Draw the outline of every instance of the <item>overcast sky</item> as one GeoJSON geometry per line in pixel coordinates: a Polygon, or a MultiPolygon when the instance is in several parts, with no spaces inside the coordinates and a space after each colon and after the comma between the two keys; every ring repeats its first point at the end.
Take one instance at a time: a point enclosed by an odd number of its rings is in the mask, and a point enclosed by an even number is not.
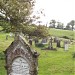
{"type": "Polygon", "coordinates": [[[36,10],[37,11],[41,11],[40,10],[44,9],[43,12],[45,15],[44,17],[44,15],[40,15],[41,19],[42,22],[45,23],[49,22],[51,19],[55,19],[57,21],[63,22],[66,26],[66,22],[67,23],[72,20],[75,20],[75,0],[36,0],[35,9],[34,7],[35,11],[34,9],[35,13],[33,14],[37,14],[36,10]]]}

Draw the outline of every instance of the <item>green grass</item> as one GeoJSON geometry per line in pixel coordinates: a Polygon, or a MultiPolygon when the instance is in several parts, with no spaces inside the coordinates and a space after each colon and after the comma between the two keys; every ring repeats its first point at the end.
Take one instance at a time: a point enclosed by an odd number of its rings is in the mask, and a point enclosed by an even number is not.
{"type": "Polygon", "coordinates": [[[0,25],[0,30],[2,30],[3,29],[0,25]]]}
{"type": "Polygon", "coordinates": [[[12,37],[8,36],[8,40],[6,40],[6,35],[10,35],[7,33],[0,33],[0,52],[4,51],[11,43],[13,39],[12,37]]]}
{"type": "MultiPolygon", "coordinates": [[[[75,51],[74,50],[75,44],[71,44],[69,47],[69,50],[67,52],[63,50],[65,49],[63,48],[57,48],[57,51],[45,50],[41,50],[41,48],[37,47],[33,46],[35,45],[32,46],[35,50],[39,52],[40,54],[38,61],[38,75],[75,75],[74,72],[75,74],[75,68],[74,70],[75,66],[75,59],[73,59],[73,54],[75,51]]],[[[5,67],[4,69],[5,63],[4,57],[2,60],[1,58],[4,56],[3,51],[5,51],[8,46],[10,45],[13,40],[13,38],[11,37],[8,38],[8,40],[6,40],[6,35],[8,35],[8,33],[0,33],[0,54],[1,52],[0,56],[0,75],[7,75],[6,72],[5,67]]],[[[63,47],[63,44],[62,45],[63,47]]]]}
{"type": "Polygon", "coordinates": [[[72,55],[74,51],[74,45],[73,45],[69,47],[69,51],[67,52],[65,52],[63,48],[58,48],[57,51],[41,50],[38,48],[37,47],[37,51],[41,54],[39,57],[39,72],[38,70],[39,74],[37,75],[74,75],[74,70],[75,72],[74,67],[74,58],[73,60],[72,55]]]}
{"type": "Polygon", "coordinates": [[[6,39],[6,35],[10,35],[7,33],[0,33],[0,75],[6,75],[5,64],[4,56],[3,51],[5,51],[8,46],[10,45],[13,40],[13,38],[9,36],[7,41],[6,39]]]}
{"type": "Polygon", "coordinates": [[[50,35],[55,36],[61,37],[66,36],[70,38],[71,40],[72,38],[75,39],[75,31],[67,30],[63,30],[51,28],[49,28],[50,35]]]}

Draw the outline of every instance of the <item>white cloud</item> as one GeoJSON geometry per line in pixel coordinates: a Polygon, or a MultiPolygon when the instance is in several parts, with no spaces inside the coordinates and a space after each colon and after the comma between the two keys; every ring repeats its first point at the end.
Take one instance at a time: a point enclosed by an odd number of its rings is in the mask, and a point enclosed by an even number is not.
{"type": "Polygon", "coordinates": [[[35,11],[39,11],[40,9],[44,9],[44,12],[46,16],[45,17],[41,16],[41,20],[44,22],[47,22],[51,20],[51,19],[55,19],[56,21],[60,21],[64,23],[67,23],[73,19],[75,19],[75,8],[74,10],[75,4],[75,0],[36,0],[35,9],[35,11]]]}

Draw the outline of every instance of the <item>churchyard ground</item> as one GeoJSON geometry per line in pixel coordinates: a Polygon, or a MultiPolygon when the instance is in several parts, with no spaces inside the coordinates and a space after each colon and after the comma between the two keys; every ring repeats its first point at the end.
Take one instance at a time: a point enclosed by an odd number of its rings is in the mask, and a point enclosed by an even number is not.
{"type": "MultiPolygon", "coordinates": [[[[73,53],[75,52],[74,47],[75,47],[75,43],[73,43],[69,45],[69,50],[68,51],[64,51],[64,48],[57,48],[57,51],[47,50],[41,50],[41,48],[37,47],[33,46],[35,45],[32,46],[33,48],[34,49],[40,53],[40,55],[38,61],[38,75],[75,75],[75,59],[73,57],[73,53]]],[[[6,39],[6,35],[9,33],[0,33],[0,75],[6,75],[6,71],[4,65],[5,67],[5,63],[3,51],[10,45],[13,40],[13,38],[9,36],[7,41],[6,39]]],[[[60,36],[62,35],[60,34],[56,34],[60,36]]],[[[72,35],[74,34],[71,34],[72,32],[69,34],[72,35]]],[[[73,36],[72,37],[73,39],[73,36]]]]}

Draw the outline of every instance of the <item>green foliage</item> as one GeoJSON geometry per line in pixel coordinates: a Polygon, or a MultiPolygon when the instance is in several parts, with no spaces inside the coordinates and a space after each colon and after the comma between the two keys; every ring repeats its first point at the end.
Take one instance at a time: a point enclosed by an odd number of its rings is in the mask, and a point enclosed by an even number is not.
{"type": "Polygon", "coordinates": [[[0,25],[2,28],[1,32],[2,31],[9,32],[11,31],[11,27],[10,23],[3,20],[0,20],[0,25]]]}
{"type": "Polygon", "coordinates": [[[67,36],[62,36],[62,38],[69,39],[71,39],[67,36]]]}
{"type": "Polygon", "coordinates": [[[66,30],[72,30],[72,29],[69,24],[69,22],[66,26],[66,30]]]}
{"type": "Polygon", "coordinates": [[[72,31],[74,28],[75,24],[75,20],[72,20],[67,24],[72,26],[72,31]]]}
{"type": "Polygon", "coordinates": [[[33,36],[33,34],[36,28],[36,26],[30,25],[24,25],[22,31],[24,34],[28,34],[29,36],[33,36]]]}
{"type": "Polygon", "coordinates": [[[63,23],[59,22],[57,22],[57,27],[55,28],[59,29],[63,29],[63,23]]]}
{"type": "Polygon", "coordinates": [[[30,17],[29,17],[32,12],[32,8],[34,4],[34,0],[0,0],[0,11],[1,15],[0,13],[1,16],[5,16],[5,19],[9,21],[10,21],[11,28],[15,28],[15,30],[19,30],[19,32],[21,28],[19,27],[22,27],[23,22],[25,24],[29,24],[31,21],[30,17]]]}
{"type": "Polygon", "coordinates": [[[44,26],[38,25],[40,26],[32,25],[24,25],[22,30],[24,31],[21,31],[25,34],[28,34],[30,36],[34,36],[43,38],[48,36],[49,33],[47,28],[44,26]]]}
{"type": "Polygon", "coordinates": [[[36,44],[36,47],[44,47],[44,44],[40,43],[36,44]]]}
{"type": "Polygon", "coordinates": [[[37,25],[37,27],[33,33],[32,35],[43,38],[48,36],[49,34],[48,29],[44,26],[39,25],[38,27],[37,25]]]}
{"type": "Polygon", "coordinates": [[[49,27],[51,28],[55,28],[55,24],[56,22],[53,18],[50,22],[50,26],[49,27]]]}

